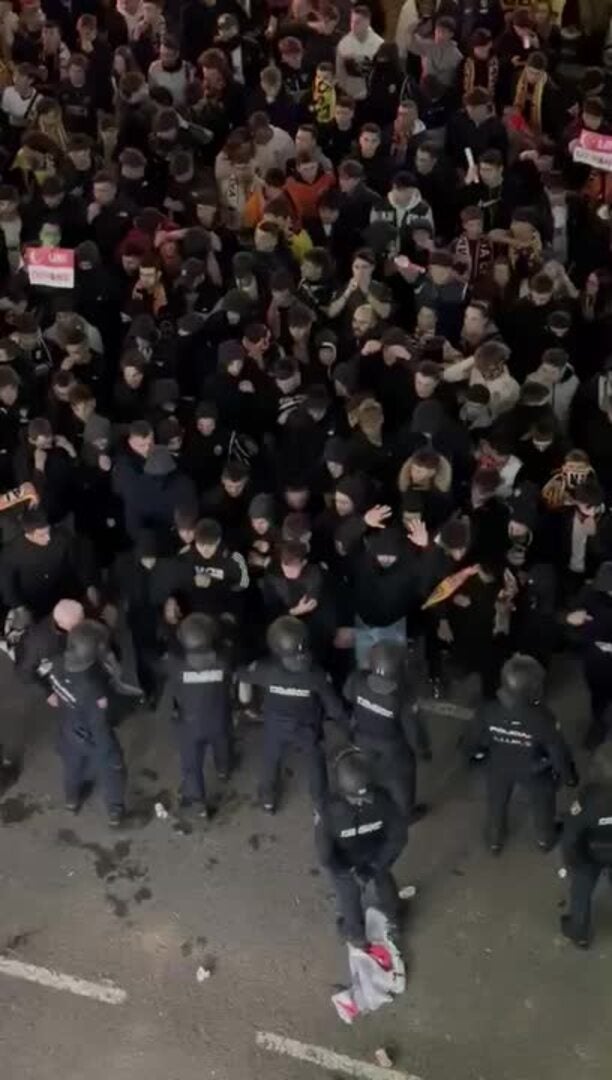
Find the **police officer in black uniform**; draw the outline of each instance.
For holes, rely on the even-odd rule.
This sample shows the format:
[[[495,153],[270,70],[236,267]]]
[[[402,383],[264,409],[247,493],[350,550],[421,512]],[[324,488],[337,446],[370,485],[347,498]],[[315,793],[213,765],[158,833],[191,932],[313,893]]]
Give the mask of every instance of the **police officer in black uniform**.
[[[51,670],[53,660],[61,656],[65,652],[69,631],[85,620],[85,612],[82,603],[68,598],[58,601],[50,615],[36,623],[27,631],[18,661],[18,668],[23,678],[33,682],[37,677],[45,682]],[[139,686],[130,683],[123,678],[120,662],[111,644],[106,626],[96,620],[91,620],[92,626],[97,626],[100,638],[100,651],[99,660],[109,681],[109,688],[116,694],[124,698],[131,699],[141,697],[142,692]]]
[[[289,746],[297,746],[304,750],[308,758],[310,792],[315,805],[319,805],[327,789],[327,774],[323,744],[323,721],[327,718],[335,720],[346,729],[348,725],[344,708],[322,669],[313,663],[308,650],[308,633],[302,622],[294,616],[281,616],[270,625],[267,635],[270,657],[253,663],[249,667],[240,669],[241,697],[245,700],[244,688],[253,685],[263,688],[262,714],[264,725],[263,766],[261,782],[262,808],[271,813],[275,812],[279,791],[279,776],[283,755]]]
[[[28,682],[37,678],[46,679],[53,662],[65,652],[68,632],[85,619],[84,608],[80,602],[67,598],[56,603],[51,614],[31,627],[25,637],[18,665],[20,673]]]
[[[217,627],[213,618],[202,613],[194,613],[184,619],[178,629],[178,639],[182,655],[170,657],[169,689],[176,706],[176,722],[181,768],[181,785],[182,805],[197,810],[198,815],[204,819],[208,816],[203,771],[207,747],[211,747],[218,776],[223,781],[228,779],[231,762],[231,669],[217,647]]]
[[[336,761],[336,778],[337,794],[330,796],[315,817],[315,839],[320,861],[330,874],[336,893],[339,910],[339,927],[344,938],[357,948],[367,947],[364,916],[367,892],[374,891],[375,905],[388,917],[390,934],[397,929],[399,902],[397,886],[390,869],[405,845],[407,838],[406,819],[387,793],[373,784],[369,759],[363,752],[353,748],[343,752]]]
[[[504,664],[501,674],[501,684],[496,700],[484,703],[477,718],[478,729],[477,742],[490,750],[488,765],[487,834],[492,853],[499,854],[505,842],[507,827],[507,809],[514,788],[518,784],[526,788],[531,801],[538,844],[542,850],[547,851],[554,846],[556,835],[555,818],[556,785],[557,777],[565,784],[572,786],[576,783],[576,774],[569,750],[557,728],[553,714],[542,702],[545,671],[533,657],[517,653]]]
[[[564,866],[560,872],[561,877],[570,876],[570,912],[561,917],[561,929],[563,934],[580,948],[587,948],[590,943],[591,901],[593,893],[601,874],[606,869],[612,875],[612,743],[607,742],[598,749],[591,762],[588,782],[580,792],[565,821],[562,837],[562,850]]]
[[[99,624],[85,619],[68,633],[65,655],[53,662],[49,675],[51,690],[49,704],[58,709],[60,726],[58,747],[64,770],[64,788],[67,809],[76,812],[80,806],[85,782],[90,779],[99,779],[102,786],[110,825],[118,826],[124,817],[125,773],[122,751],[109,722],[107,680],[100,660],[104,645],[104,637]]]
[[[410,740],[414,737],[417,705],[403,675],[403,659],[401,649],[393,642],[381,641],[370,648],[366,671],[354,671],[349,677],[344,688],[344,696],[352,705],[352,737],[355,744],[369,755],[377,779],[389,792],[404,815],[412,820],[422,816],[426,808],[415,803],[416,781],[416,758]]]

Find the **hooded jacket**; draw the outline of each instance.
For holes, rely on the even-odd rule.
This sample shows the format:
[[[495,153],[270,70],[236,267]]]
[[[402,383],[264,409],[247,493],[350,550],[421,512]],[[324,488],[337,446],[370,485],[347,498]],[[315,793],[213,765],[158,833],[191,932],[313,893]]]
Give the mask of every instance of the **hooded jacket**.
[[[565,434],[568,430],[570,421],[570,414],[573,400],[580,384],[572,365],[568,363],[563,372],[561,379],[556,383],[550,384],[542,373],[542,366],[538,367],[529,377],[529,380],[539,382],[549,387],[550,391],[550,404],[561,429]]]
[[[383,221],[404,232],[416,221],[427,220],[433,229],[434,223],[431,207],[422,197],[419,191],[415,189],[409,202],[404,206],[398,206],[393,189],[388,192],[386,199],[379,205],[374,206],[370,215],[370,222]]]

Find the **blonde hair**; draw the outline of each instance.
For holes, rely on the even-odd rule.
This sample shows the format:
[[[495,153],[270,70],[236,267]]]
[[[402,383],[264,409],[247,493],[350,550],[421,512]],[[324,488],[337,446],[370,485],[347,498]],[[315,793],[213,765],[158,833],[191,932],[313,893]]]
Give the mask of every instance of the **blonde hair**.
[[[376,399],[366,398],[357,407],[357,416],[356,423],[358,427],[366,437],[370,437],[379,434],[381,428],[384,421],[384,413],[381,405]]]

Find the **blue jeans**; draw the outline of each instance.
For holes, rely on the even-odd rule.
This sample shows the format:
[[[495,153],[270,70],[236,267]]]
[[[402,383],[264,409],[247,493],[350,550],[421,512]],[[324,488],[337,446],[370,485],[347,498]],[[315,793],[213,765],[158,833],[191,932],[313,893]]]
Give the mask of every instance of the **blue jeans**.
[[[361,669],[365,668],[369,651],[372,646],[382,641],[388,641],[405,647],[407,640],[405,618],[385,627],[373,627],[366,625],[357,615],[355,625],[355,655],[357,666]]]

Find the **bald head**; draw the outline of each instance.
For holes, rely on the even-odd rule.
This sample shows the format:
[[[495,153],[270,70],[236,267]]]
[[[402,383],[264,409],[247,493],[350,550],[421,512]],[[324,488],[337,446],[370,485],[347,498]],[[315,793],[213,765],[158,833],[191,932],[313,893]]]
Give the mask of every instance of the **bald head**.
[[[57,603],[53,610],[53,619],[58,628],[64,631],[68,632],[84,620],[85,615],[83,607],[80,603],[71,599],[63,599]]]

